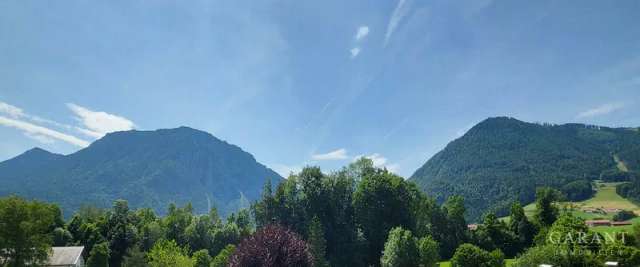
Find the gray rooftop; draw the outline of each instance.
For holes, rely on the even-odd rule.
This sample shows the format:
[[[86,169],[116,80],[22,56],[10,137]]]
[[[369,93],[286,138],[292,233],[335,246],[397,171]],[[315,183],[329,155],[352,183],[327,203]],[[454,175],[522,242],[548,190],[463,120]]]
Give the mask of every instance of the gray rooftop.
[[[76,247],[52,247],[52,254],[48,261],[47,266],[59,266],[72,265],[77,263],[82,254],[84,247],[82,246],[78,246]]]

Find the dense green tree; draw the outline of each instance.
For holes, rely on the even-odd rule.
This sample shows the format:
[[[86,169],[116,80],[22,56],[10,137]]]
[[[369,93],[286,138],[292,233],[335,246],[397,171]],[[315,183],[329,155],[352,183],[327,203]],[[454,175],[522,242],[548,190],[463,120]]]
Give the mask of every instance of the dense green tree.
[[[80,230],[79,238],[77,238],[77,243],[84,245],[87,251],[91,251],[95,245],[106,241],[105,237],[102,234],[100,229],[96,223],[92,223],[86,222],[81,225]]]
[[[457,248],[451,260],[451,267],[495,267],[504,266],[504,255],[498,250],[491,252],[486,251],[476,246],[466,243]]]
[[[96,244],[90,252],[87,261],[87,267],[106,267],[110,266],[109,262],[110,254],[109,244],[106,242]]]
[[[580,201],[588,199],[592,197],[594,192],[591,181],[587,180],[578,180],[566,184],[560,188],[561,192],[566,196],[568,200],[573,201]]]
[[[160,221],[151,221],[141,226],[139,232],[140,232],[139,236],[140,248],[143,251],[149,251],[157,241],[165,238],[165,230],[162,225]]]
[[[554,246],[548,245],[543,245],[541,246],[536,246],[529,249],[523,254],[518,257],[514,265],[516,267],[524,267],[539,266],[542,264],[546,264],[556,266],[562,266],[561,263],[564,262],[563,256],[558,252]]]
[[[212,259],[209,253],[206,249],[201,249],[203,250],[196,251],[192,256],[194,264],[194,267],[209,267],[211,263]]]
[[[71,243],[73,239],[73,237],[70,232],[66,229],[61,227],[56,227],[53,232],[53,246],[65,246]]]
[[[144,267],[148,266],[148,264],[146,258],[146,253],[143,251],[137,246],[136,246],[128,250],[126,257],[125,255],[123,262],[123,267]]]
[[[230,257],[234,252],[236,248],[235,245],[229,244],[231,245],[227,245],[224,249],[220,251],[220,253],[213,258],[210,265],[212,267],[225,267],[228,265]]]
[[[251,216],[251,211],[248,209],[242,209],[234,213],[233,213],[227,217],[227,224],[235,224],[238,228],[240,233],[239,240],[243,239],[253,233],[253,229],[255,225],[254,221]]]
[[[304,205],[306,214],[310,219],[314,216],[323,217],[326,210],[327,201],[328,197],[323,186],[324,176],[319,167],[305,167],[298,176],[298,181],[300,185]]]
[[[469,241],[467,226],[465,219],[466,208],[465,207],[463,198],[459,196],[452,196],[442,205],[442,215],[436,214],[438,220],[437,224],[443,224],[443,226],[438,228],[443,229],[446,236],[438,240],[442,247],[441,251],[444,253],[443,257],[447,258],[452,256],[455,249],[461,244]]]
[[[309,226],[308,235],[308,243],[310,247],[310,251],[313,256],[313,266],[317,267],[330,266],[326,261],[326,241],[324,235],[323,227],[320,221],[316,215],[312,220]]]
[[[418,249],[420,257],[419,264],[423,267],[433,267],[438,266],[439,256],[439,247],[437,242],[430,236],[426,236],[422,238],[420,238],[417,242]]]
[[[287,180],[279,184],[277,188],[274,196],[276,204],[275,211],[274,210],[275,218],[274,223],[285,226],[293,230],[298,233],[305,233],[307,229],[306,221],[307,215],[304,201],[304,197],[301,191],[301,187],[297,176],[290,176]]]
[[[263,188],[263,189],[260,201],[252,204],[251,210],[253,213],[256,223],[256,227],[262,227],[274,223],[276,219],[276,214],[277,204],[273,195],[273,189],[270,178],[269,180],[268,178]]]
[[[434,199],[421,195],[418,206],[416,209],[416,232],[418,236],[431,236],[439,243],[439,255],[444,258],[450,258],[453,254],[455,250],[462,241],[457,239],[459,235],[454,235],[450,234],[452,226],[449,222],[446,209],[438,205]]]
[[[380,260],[381,266],[386,267],[401,267],[418,266],[420,263],[420,253],[416,241],[411,232],[400,227],[395,227],[388,233],[388,239],[385,244],[382,256]]]
[[[0,199],[0,258],[7,260],[7,266],[23,266],[27,263],[34,264],[39,264],[46,260],[50,249],[52,240],[49,231],[57,224],[56,219],[59,209],[53,205],[43,203],[36,201],[27,201],[21,198],[14,196],[4,198]]]
[[[635,212],[624,210],[622,210],[615,214],[612,219],[615,221],[624,221],[632,219],[638,216],[634,213]]]
[[[538,188],[536,192],[536,208],[535,219],[542,227],[546,227],[551,225],[557,218],[559,213],[558,209],[554,204],[554,202],[561,201],[562,197],[560,192],[554,189],[546,187]]]
[[[178,246],[174,240],[159,240],[149,252],[147,256],[149,261],[149,266],[155,267],[179,266],[184,267],[192,267],[194,264],[193,260],[188,256],[188,249]]]
[[[198,216],[194,216],[192,221],[190,225],[185,229],[185,235],[189,246],[192,251],[197,251],[203,249],[207,249],[212,248],[214,240],[213,233],[221,224],[218,219],[217,222],[208,215],[202,215]]]
[[[109,261],[111,266],[120,266],[126,253],[137,241],[137,230],[134,225],[134,214],[129,209],[127,201],[123,200],[116,200],[113,205],[113,210],[109,212],[106,224],[107,229],[106,233],[106,237],[109,242],[110,255],[110,259]]]
[[[226,246],[229,244],[235,244],[239,243],[241,239],[240,240],[241,234],[240,229],[235,223],[231,222],[224,225],[223,227],[214,229],[212,237],[213,239],[211,250],[211,254],[216,255]]]
[[[483,223],[474,233],[478,243],[482,248],[488,251],[492,251],[496,249],[506,252],[507,255],[511,257],[515,256],[520,250],[518,245],[517,238],[504,222],[498,220],[495,214],[491,213],[485,216]]]
[[[517,251],[520,251],[525,248],[530,246],[532,243],[534,238],[537,233],[537,229],[534,224],[530,222],[525,213],[523,208],[519,202],[514,202],[511,207],[511,211],[509,223],[509,229],[517,238]]]
[[[416,196],[418,192],[416,188],[406,183],[404,179],[385,170],[378,170],[365,175],[359,183],[353,197],[356,219],[366,241],[366,251],[364,256],[367,264],[378,264],[389,232],[393,227],[398,226],[404,227],[408,229],[414,229],[415,223],[414,209],[417,204],[417,200]]]
[[[323,182],[323,186],[327,196],[325,210],[323,215],[320,219],[322,224],[327,245],[326,255],[330,263],[335,266],[357,266],[361,265],[361,242],[358,238],[358,230],[355,219],[355,212],[353,204],[353,195],[357,180],[362,180],[354,175],[364,173],[364,171],[358,170],[357,162],[349,165],[341,170],[326,177]],[[350,256],[343,251],[351,251]]]
[[[166,216],[163,220],[163,226],[166,230],[166,235],[167,239],[171,240],[175,240],[176,243],[181,246],[188,246],[188,239],[186,235],[186,229],[192,223],[193,217],[193,206],[189,203],[182,207],[178,207],[173,203],[169,205],[168,212]]]

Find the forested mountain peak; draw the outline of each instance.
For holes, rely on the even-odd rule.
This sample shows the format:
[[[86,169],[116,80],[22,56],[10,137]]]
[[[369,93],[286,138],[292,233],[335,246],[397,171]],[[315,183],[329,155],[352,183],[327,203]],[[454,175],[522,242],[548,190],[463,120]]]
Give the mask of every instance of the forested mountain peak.
[[[30,159],[34,160],[45,159],[51,159],[56,158],[61,156],[63,155],[53,153],[38,147],[33,147],[35,148],[30,149],[19,155],[9,160],[24,159]]]
[[[435,196],[441,201],[452,195],[461,195],[466,197],[470,219],[477,219],[485,212],[490,211],[505,212],[513,200],[529,203],[533,200],[536,186],[549,186],[560,188],[574,181],[589,181],[600,178],[604,174],[617,171],[618,161],[632,170],[640,170],[640,133],[623,128],[616,128],[572,123],[568,124],[530,123],[507,117],[487,118],[473,127],[463,136],[453,141],[430,159],[409,178],[416,182],[422,189]]]
[[[270,178],[277,184],[282,178],[278,174],[256,161],[254,157],[237,146],[227,143],[206,132],[187,127],[178,128],[147,131],[132,130],[109,133],[85,148],[66,156],[54,154],[40,149],[33,149],[13,159],[0,163],[0,195],[17,194],[26,197],[58,202],[66,211],[72,211],[84,204],[106,207],[114,200],[120,198],[128,199],[134,207],[149,206],[161,213],[165,211],[168,204],[174,202],[179,204],[191,202],[196,212],[206,212],[215,205],[223,214],[249,205],[249,201],[257,198],[265,181]]]

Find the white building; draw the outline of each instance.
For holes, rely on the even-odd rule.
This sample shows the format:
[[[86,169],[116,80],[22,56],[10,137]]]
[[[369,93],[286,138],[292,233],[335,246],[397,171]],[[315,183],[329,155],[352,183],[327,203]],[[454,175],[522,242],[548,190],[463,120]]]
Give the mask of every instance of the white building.
[[[52,247],[52,252],[47,263],[43,266],[50,267],[85,267],[84,260],[82,254],[84,250],[84,246],[79,246],[77,247]]]

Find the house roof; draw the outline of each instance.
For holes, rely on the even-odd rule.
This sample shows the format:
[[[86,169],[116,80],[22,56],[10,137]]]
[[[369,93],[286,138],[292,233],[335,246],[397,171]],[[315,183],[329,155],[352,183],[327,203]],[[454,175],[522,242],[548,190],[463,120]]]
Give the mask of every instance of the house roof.
[[[629,225],[633,224],[629,221],[620,221],[618,222],[613,222],[610,224],[615,225]]]
[[[584,222],[588,223],[611,223],[611,221],[609,220],[588,220]]]
[[[49,258],[47,266],[59,266],[72,265],[77,263],[81,256],[84,249],[84,246],[78,246],[76,247],[52,247],[52,252]]]

